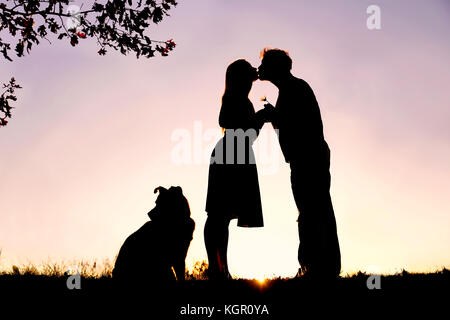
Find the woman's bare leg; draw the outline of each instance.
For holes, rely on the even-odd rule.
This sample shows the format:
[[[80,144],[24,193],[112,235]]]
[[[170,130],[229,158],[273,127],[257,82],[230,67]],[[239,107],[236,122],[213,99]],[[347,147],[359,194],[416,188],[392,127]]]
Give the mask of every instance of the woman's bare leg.
[[[208,256],[209,270],[210,277],[215,278],[225,278],[229,277],[228,263],[227,258],[227,253],[229,234],[229,227],[230,219],[217,214],[216,216],[209,215],[205,224],[204,235],[205,244]]]

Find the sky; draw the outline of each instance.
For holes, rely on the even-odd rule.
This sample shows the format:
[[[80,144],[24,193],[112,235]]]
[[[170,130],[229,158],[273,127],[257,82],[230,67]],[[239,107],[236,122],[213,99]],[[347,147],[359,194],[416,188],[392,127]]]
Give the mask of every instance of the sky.
[[[74,49],[68,43],[53,39],[51,44],[44,41],[26,57],[0,62],[0,81],[7,82],[13,75],[21,85],[9,124],[0,130],[0,267],[8,269],[12,265],[53,261],[114,259],[125,238],[148,220],[146,213],[155,205],[154,187],[180,185],[189,201],[196,228],[187,259],[189,269],[196,261],[207,260],[203,239],[209,155],[221,134],[218,119],[226,68],[234,59],[245,58],[256,67],[260,64],[259,53],[265,46],[286,49],[293,60],[293,74],[307,81],[314,90],[321,109],[325,137],[331,149],[332,195],[341,249],[343,274],[368,269],[390,274],[405,269],[412,271],[433,271],[450,265],[450,89],[450,6],[447,1],[381,1],[348,0],[332,1],[180,0],[178,6],[157,26],[152,26],[149,33],[153,39],[166,40],[173,38],[177,45],[168,57],[140,58],[109,51],[106,56],[98,56],[95,41],[87,39]],[[297,212],[290,187],[289,170],[270,125],[265,125],[255,145],[265,226],[257,229],[238,228],[234,220],[230,227],[229,262],[231,272],[238,277],[293,276],[297,270]],[[264,95],[274,104],[278,92],[271,83],[257,81],[249,96],[257,110],[263,107],[260,98]],[[381,29],[369,31],[367,7],[374,4],[380,7]]]

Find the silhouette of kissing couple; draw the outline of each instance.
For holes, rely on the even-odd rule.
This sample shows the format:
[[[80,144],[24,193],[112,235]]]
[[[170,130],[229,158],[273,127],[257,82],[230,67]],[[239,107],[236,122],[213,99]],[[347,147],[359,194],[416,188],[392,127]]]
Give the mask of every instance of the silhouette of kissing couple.
[[[291,72],[292,61],[287,52],[279,49],[265,49],[262,53],[262,61],[257,71],[244,58],[231,63],[226,70],[226,81],[218,123],[223,129],[223,136],[217,143],[211,155],[206,205],[208,215],[204,229],[204,237],[209,263],[208,278],[218,280],[231,278],[228,267],[227,254],[230,221],[235,218],[239,227],[263,227],[263,217],[257,170],[252,146],[265,122],[270,122],[278,134],[280,146],[286,161],[290,165],[292,190],[299,213],[298,220],[299,245],[298,252],[299,269],[298,276],[315,279],[334,278],[340,274],[341,260],[334,213],[330,193],[330,151],[324,137],[320,110],[312,89],[304,80],[294,77]],[[155,193],[159,192],[155,208],[148,213],[151,220],[127,238],[119,252],[113,273],[114,278],[133,284],[159,280],[185,280],[185,259],[196,224],[191,218],[189,204],[180,187],[163,188],[157,187]],[[279,94],[275,107],[267,103],[263,109],[256,112],[248,96],[253,84],[257,79],[269,81],[278,88]],[[142,268],[147,271],[143,274],[135,271]]]
[[[292,61],[287,51],[276,49],[263,49],[261,65],[256,69],[244,59],[240,59],[230,64],[226,71],[225,87],[219,118],[219,124],[224,133],[212,152],[209,170],[206,210],[208,215],[204,230],[204,237],[209,263],[209,279],[226,279],[231,278],[228,267],[227,254],[230,221],[235,218],[239,227],[263,227],[263,221],[261,201],[257,171],[252,145],[264,123],[270,122],[278,134],[280,146],[286,162],[290,165],[292,190],[299,213],[298,222],[299,241],[298,258],[300,266],[298,276],[309,278],[333,278],[339,275],[341,267],[340,249],[337,234],[335,217],[329,191],[330,187],[330,151],[323,134],[323,126],[319,107],[313,91],[306,81],[291,75]],[[275,106],[266,103],[264,109],[256,112],[248,96],[254,80],[271,81],[279,89],[279,95]]]

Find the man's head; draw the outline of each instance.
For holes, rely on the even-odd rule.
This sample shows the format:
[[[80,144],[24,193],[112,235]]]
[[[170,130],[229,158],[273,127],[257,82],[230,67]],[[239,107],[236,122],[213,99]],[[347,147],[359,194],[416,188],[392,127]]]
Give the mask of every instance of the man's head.
[[[259,78],[260,80],[277,81],[289,76],[292,66],[292,61],[289,56],[288,52],[280,49],[273,49],[265,48],[261,53],[261,64],[258,69]]]

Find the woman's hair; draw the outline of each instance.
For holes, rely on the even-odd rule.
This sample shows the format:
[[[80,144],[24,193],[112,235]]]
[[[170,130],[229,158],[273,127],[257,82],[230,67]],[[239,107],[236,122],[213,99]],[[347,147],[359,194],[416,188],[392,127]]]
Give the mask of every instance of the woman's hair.
[[[224,110],[231,106],[236,104],[236,100],[248,99],[248,94],[251,88],[253,80],[255,80],[256,74],[252,75],[252,68],[251,64],[244,59],[240,59],[231,63],[226,70],[225,89],[224,93],[222,97],[222,104],[220,112],[219,121],[219,125],[224,129],[224,123],[227,123],[229,113]]]
[[[236,96],[247,95],[250,90],[252,82],[250,70],[252,68],[249,62],[244,59],[240,59],[231,63],[227,68],[226,73],[225,86],[225,90],[222,99],[222,104],[225,98]]]

